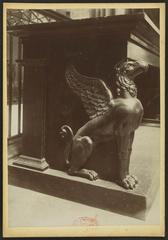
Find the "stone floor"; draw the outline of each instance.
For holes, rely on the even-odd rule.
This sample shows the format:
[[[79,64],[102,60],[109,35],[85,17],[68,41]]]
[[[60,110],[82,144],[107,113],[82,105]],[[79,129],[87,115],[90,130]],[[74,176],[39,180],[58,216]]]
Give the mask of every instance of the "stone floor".
[[[8,193],[8,207],[9,205],[8,214],[8,221],[9,227],[50,227],[63,226],[86,225],[90,224],[95,225],[101,226],[108,225],[142,225],[147,224],[152,225],[159,224],[160,220],[160,198],[159,191],[157,194],[150,210],[145,221],[140,220],[133,218],[124,216],[111,212],[88,206],[78,203],[36,192],[26,189],[10,185],[9,184]],[[141,155],[146,158],[150,157],[150,151],[152,151],[159,161],[159,139],[160,129],[157,127],[143,127],[145,126],[139,128],[136,134],[135,142],[137,151],[139,149],[137,145],[143,144],[149,146],[149,151],[142,151]]]

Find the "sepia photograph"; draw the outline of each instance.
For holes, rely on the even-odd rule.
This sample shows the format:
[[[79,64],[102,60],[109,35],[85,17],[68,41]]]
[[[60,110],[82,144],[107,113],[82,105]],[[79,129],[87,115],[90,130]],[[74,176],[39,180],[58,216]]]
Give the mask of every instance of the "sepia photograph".
[[[4,3],[3,8],[3,120],[3,231],[4,237],[35,237],[94,236],[164,236],[165,226],[164,220],[165,198],[164,166],[165,162],[164,155],[165,115],[164,111],[165,97],[165,3],[111,3],[89,4],[77,3],[64,4]]]

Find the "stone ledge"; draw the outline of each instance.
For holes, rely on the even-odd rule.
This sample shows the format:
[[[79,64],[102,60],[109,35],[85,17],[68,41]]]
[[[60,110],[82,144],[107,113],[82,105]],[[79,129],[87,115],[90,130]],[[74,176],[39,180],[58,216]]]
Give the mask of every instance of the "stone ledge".
[[[130,190],[126,190],[114,183],[108,181],[102,180],[91,181],[82,178],[70,176],[63,172],[56,170],[48,169],[43,172],[18,166],[13,165],[13,161],[10,161],[8,170],[9,180],[9,184],[21,187],[26,188],[46,194],[77,202],[91,206],[115,212],[119,214],[125,215],[144,220],[153,200],[156,190],[159,188],[155,185],[143,193],[141,189]]]

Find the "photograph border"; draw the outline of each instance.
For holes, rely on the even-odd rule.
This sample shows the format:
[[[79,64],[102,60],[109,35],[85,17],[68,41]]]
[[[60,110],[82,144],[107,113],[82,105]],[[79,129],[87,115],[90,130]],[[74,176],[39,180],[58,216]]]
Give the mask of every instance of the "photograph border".
[[[25,3],[4,3],[3,6],[3,236],[6,237],[69,237],[81,236],[79,237],[88,236],[156,236],[164,236],[165,228],[165,218],[164,220],[165,212],[165,3],[88,3]],[[43,227],[37,228],[31,227],[22,228],[24,227],[10,228],[8,225],[8,186],[7,141],[7,86],[6,82],[7,70],[6,58],[7,54],[6,33],[7,28],[6,23],[6,9],[30,9],[36,9],[49,8],[47,9],[58,8],[56,9],[72,8],[76,9],[81,8],[160,8],[160,108],[160,146],[160,225],[148,225],[112,226],[70,227]]]

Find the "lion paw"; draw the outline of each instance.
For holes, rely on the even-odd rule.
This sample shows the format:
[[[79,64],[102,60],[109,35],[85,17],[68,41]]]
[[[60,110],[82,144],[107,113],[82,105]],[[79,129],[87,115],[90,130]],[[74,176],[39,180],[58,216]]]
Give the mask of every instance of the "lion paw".
[[[74,168],[69,168],[68,170],[68,174],[70,175],[77,176],[81,177],[86,178],[92,181],[98,179],[99,177],[97,173],[93,170],[86,169],[76,170],[72,169]]]
[[[93,170],[88,170],[89,176],[90,176],[90,180],[94,180],[98,179],[98,174]]]
[[[137,177],[133,175],[126,175],[126,177],[120,180],[119,183],[120,185],[126,189],[134,189],[138,183]]]
[[[92,181],[98,179],[99,178],[97,173],[93,170],[85,169],[80,170],[83,172],[81,173],[84,173],[86,178],[87,178]]]

